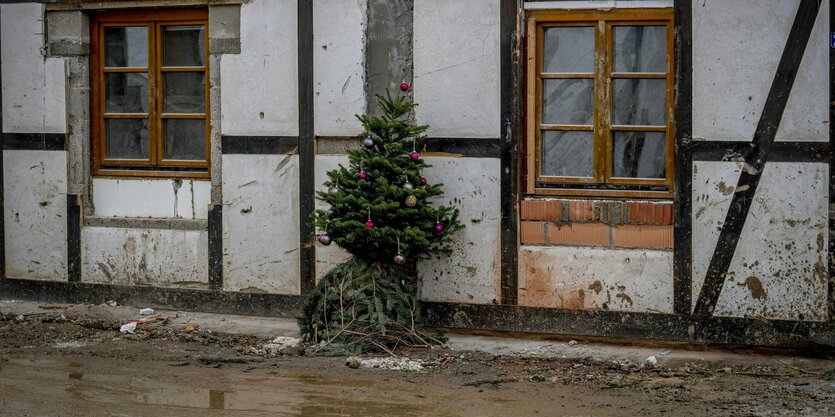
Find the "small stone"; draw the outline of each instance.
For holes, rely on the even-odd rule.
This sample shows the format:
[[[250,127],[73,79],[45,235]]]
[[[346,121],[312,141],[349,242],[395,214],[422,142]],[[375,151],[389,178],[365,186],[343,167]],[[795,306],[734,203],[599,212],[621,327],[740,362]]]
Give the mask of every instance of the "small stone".
[[[352,357],[348,357],[346,360],[346,366],[353,369],[357,369],[359,368],[361,364],[361,360],[359,357],[353,356]]]
[[[21,322],[25,320],[25,317],[23,315],[20,315],[16,316],[15,320],[19,322]]]
[[[573,347],[577,345],[579,343],[575,340],[572,340],[568,342],[568,346]]]
[[[654,356],[648,356],[650,357],[646,358],[645,363],[650,366],[654,366],[657,365],[658,362],[656,357]]]

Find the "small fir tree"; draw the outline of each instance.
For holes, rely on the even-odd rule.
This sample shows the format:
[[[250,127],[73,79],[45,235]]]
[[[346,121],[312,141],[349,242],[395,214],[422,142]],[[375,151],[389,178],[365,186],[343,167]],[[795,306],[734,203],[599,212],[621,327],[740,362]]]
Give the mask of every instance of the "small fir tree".
[[[407,94],[392,97],[387,91],[385,96],[377,95],[382,116],[357,116],[365,131],[361,147],[348,151],[349,164],[328,172],[327,191],[317,193],[317,197],[330,205],[329,209],[315,211],[314,222],[321,234],[316,238],[321,244],[328,245],[334,242],[352,254],[354,258],[332,270],[322,278],[306,301],[299,323],[303,334],[312,341],[328,347],[333,352],[353,352],[373,350],[389,350],[401,345],[428,345],[438,341],[420,332],[420,318],[416,294],[416,264],[418,260],[449,254],[453,234],[462,228],[456,207],[432,206],[431,199],[443,196],[442,185],[423,176],[423,170],[429,166],[419,153],[427,126],[415,124],[412,118],[415,104]]]

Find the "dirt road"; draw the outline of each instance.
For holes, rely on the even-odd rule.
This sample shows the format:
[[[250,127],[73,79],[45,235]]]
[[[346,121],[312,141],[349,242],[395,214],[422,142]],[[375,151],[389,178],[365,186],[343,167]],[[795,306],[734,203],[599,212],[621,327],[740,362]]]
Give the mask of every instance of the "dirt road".
[[[345,367],[345,358],[305,356],[267,357],[256,352],[266,339],[160,326],[140,328],[136,334],[120,334],[107,320],[65,319],[58,314],[27,317],[0,316],[0,416],[195,416],[199,415],[344,416],[830,416],[835,415],[835,381],[821,369],[806,369],[795,366],[744,366],[722,363],[668,363],[662,368],[587,359],[537,359],[435,350],[409,353],[425,367],[420,373]]]

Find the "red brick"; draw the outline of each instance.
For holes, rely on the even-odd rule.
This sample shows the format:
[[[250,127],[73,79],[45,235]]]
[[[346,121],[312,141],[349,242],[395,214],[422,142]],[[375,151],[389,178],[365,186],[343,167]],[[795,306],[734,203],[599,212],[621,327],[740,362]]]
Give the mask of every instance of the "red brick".
[[[562,245],[593,246],[609,246],[609,226],[602,223],[579,223],[559,225],[548,223],[548,232],[547,239],[549,244]]]
[[[673,203],[637,202],[633,201],[628,203],[628,223],[635,224],[668,225],[673,225]]]
[[[548,200],[524,200],[521,202],[520,213],[520,220],[530,220],[553,221],[558,220],[562,214],[562,201]]]
[[[612,228],[612,241],[614,247],[635,248],[673,249],[673,227],[668,225],[619,225]]]
[[[520,224],[520,242],[523,244],[541,244],[545,243],[545,223],[538,221],[522,221]]]
[[[569,202],[569,220],[573,222],[588,222],[596,220],[595,209],[596,201],[581,201],[573,200]]]

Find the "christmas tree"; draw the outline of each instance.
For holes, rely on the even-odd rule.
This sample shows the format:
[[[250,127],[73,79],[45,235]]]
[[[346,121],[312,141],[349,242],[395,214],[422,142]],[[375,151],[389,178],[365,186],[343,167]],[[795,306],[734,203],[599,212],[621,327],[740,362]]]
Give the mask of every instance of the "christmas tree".
[[[408,84],[400,88],[406,93],[393,97],[387,92],[385,96],[377,96],[382,114],[378,116],[357,116],[365,131],[360,148],[347,151],[349,164],[327,173],[327,192],[318,192],[317,197],[330,205],[329,209],[315,211],[315,224],[320,233],[316,239],[320,244],[329,245],[334,242],[354,255],[349,261],[336,267],[323,277],[305,303],[303,315],[299,321],[303,335],[311,341],[335,350],[350,352],[393,349],[399,346],[431,345],[436,340],[420,332],[420,316],[416,298],[416,264],[418,260],[449,254],[453,233],[462,228],[457,208],[433,205],[431,199],[443,196],[442,185],[424,177],[423,170],[429,166],[419,153],[427,126],[413,122],[415,104],[408,95]]]

